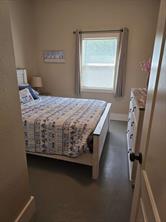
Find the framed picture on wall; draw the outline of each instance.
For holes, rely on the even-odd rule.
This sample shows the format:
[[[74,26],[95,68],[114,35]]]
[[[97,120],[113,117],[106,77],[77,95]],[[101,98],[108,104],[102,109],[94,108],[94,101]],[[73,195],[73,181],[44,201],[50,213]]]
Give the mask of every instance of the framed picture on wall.
[[[46,50],[44,51],[43,52],[43,61],[47,63],[64,63],[65,61],[64,55],[64,51],[62,50]]]

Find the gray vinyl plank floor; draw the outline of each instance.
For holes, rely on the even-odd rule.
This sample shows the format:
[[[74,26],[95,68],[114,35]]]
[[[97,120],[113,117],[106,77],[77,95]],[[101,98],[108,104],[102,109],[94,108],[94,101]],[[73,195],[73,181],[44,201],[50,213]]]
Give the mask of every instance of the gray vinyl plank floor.
[[[106,139],[100,166],[100,175],[97,181],[91,180],[91,169],[90,167],[41,157],[27,156],[30,181],[31,191],[35,197],[36,205],[36,212],[34,220],[36,222],[129,222],[130,209],[132,194],[131,186],[128,179],[127,147],[126,140],[126,123],[118,121],[111,121],[110,126],[110,130]]]

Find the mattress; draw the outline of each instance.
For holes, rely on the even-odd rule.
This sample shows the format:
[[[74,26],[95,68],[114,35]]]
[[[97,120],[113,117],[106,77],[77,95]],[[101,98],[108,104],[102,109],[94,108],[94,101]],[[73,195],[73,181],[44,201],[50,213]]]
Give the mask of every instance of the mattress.
[[[106,106],[106,102],[101,100],[83,99],[69,98],[46,96],[41,96],[38,100],[22,105],[21,106],[24,131],[25,139],[26,151],[41,153],[52,154],[67,155],[65,156],[75,157],[79,156],[81,153],[89,151],[87,142],[95,128]]]

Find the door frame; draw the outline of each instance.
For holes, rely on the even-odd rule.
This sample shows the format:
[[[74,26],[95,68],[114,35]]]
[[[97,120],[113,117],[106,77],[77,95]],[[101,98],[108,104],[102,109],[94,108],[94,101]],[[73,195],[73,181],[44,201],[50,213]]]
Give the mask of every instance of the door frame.
[[[136,220],[139,208],[140,197],[141,187],[141,179],[140,181],[142,171],[144,168],[146,160],[146,158],[148,150],[147,148],[149,143],[149,140],[151,129],[153,114],[155,103],[156,98],[157,90],[160,74],[162,60],[166,39],[165,41],[166,33],[166,0],[161,0],[158,19],[157,25],[157,29],[155,39],[154,46],[151,69],[149,82],[147,94],[147,99],[146,103],[144,119],[143,124],[141,140],[140,147],[140,153],[141,151],[143,157],[143,161],[142,165],[139,164],[137,168],[136,179],[135,187],[133,197],[131,209],[130,222],[135,222]]]

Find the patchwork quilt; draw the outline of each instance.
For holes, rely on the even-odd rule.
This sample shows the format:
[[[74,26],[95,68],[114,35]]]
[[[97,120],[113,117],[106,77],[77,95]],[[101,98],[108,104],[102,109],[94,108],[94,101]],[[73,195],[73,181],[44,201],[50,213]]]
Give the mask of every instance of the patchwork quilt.
[[[26,149],[27,151],[44,153],[51,154],[55,154],[64,155],[72,157],[76,157],[82,153],[87,151],[87,140],[90,135],[94,130],[97,124],[99,119],[103,112],[106,106],[106,101],[87,99],[81,99],[69,98],[46,96],[40,96],[40,99],[36,100],[32,102],[21,105],[22,113],[22,117],[24,130]]]

